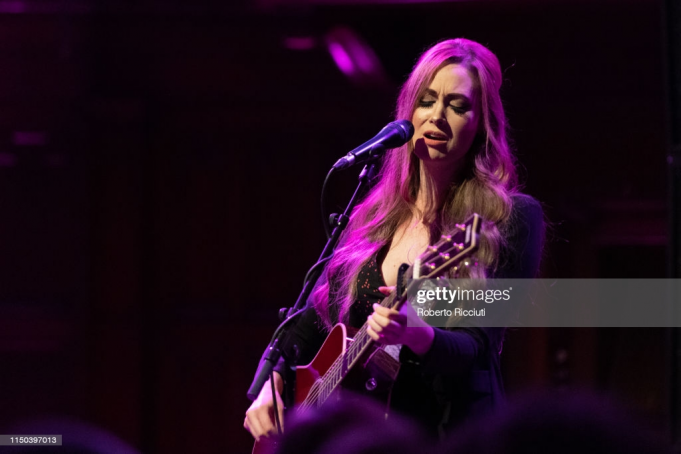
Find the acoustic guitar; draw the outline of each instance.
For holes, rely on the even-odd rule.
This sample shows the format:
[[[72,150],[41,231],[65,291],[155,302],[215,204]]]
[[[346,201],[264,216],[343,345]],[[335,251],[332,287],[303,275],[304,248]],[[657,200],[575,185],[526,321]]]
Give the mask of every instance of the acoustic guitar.
[[[333,328],[317,354],[310,364],[296,367],[296,382],[294,396],[295,412],[320,406],[333,397],[338,398],[343,395],[342,390],[347,389],[353,393],[367,394],[379,397],[388,397],[399,369],[399,363],[385,349],[382,345],[374,341],[367,333],[367,322],[355,333],[352,339],[348,337],[349,329],[340,322]],[[470,258],[479,247],[479,237],[482,221],[479,215],[473,214],[465,223],[456,225],[456,231],[450,235],[443,235],[440,240],[418,257],[412,267],[403,264],[398,275],[398,287],[381,302],[382,306],[398,310],[406,303],[409,290],[417,288],[423,279],[434,279],[444,277],[446,272],[452,269],[457,273],[461,269],[470,265]],[[254,445],[253,454],[272,454],[276,448],[276,443],[269,438],[263,438]]]

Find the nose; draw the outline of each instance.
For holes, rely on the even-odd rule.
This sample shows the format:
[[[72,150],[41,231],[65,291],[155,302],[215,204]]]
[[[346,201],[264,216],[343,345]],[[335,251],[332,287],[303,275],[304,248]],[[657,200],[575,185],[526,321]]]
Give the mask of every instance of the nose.
[[[437,102],[433,109],[432,114],[430,120],[430,122],[436,125],[437,125],[445,121],[444,115],[445,111],[445,108],[444,103],[438,102]]]

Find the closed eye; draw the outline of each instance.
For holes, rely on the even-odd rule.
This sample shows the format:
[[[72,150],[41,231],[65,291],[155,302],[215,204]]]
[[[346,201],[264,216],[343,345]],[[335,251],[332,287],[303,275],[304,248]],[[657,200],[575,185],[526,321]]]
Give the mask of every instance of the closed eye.
[[[462,106],[450,105],[450,107],[456,114],[461,115],[462,115],[471,110],[469,106]]]

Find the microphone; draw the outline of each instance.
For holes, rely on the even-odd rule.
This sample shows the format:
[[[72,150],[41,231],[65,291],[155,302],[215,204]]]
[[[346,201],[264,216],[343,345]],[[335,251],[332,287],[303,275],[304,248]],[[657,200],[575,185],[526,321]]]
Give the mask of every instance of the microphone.
[[[351,151],[344,157],[340,159],[333,165],[333,169],[344,169],[367,161],[381,156],[386,150],[398,147],[404,144],[411,139],[414,133],[414,128],[411,122],[407,120],[399,120],[390,123],[383,128],[375,137]]]

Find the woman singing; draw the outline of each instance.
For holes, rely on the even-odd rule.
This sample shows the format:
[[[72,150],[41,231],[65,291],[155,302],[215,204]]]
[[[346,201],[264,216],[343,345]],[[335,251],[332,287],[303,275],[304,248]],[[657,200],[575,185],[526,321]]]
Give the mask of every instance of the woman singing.
[[[441,42],[426,51],[420,58],[400,92],[397,103],[397,119],[408,119],[414,124],[415,132],[411,141],[385,155],[378,182],[353,212],[348,226],[293,333],[299,352],[298,364],[307,364],[313,359],[330,328],[339,321],[359,329],[368,320],[370,337],[383,344],[399,346],[400,371],[392,393],[391,409],[415,418],[433,433],[445,433],[471,415],[491,410],[499,405],[503,397],[500,361],[504,332],[503,328],[433,328],[418,317],[410,304],[405,304],[400,312],[377,305],[396,283],[398,267],[403,263],[410,263],[441,235],[448,233],[473,213],[479,213],[485,222],[477,255],[478,266],[467,271],[467,277],[486,278],[533,278],[538,270],[544,232],[543,214],[539,204],[532,198],[519,192],[514,161],[506,136],[507,124],[499,93],[502,75],[498,60],[492,52],[478,43],[461,38]],[[267,383],[247,412],[244,425],[256,438],[274,433],[271,387]],[[275,388],[282,393],[283,379],[275,373]],[[277,394],[280,412],[283,406]]]

